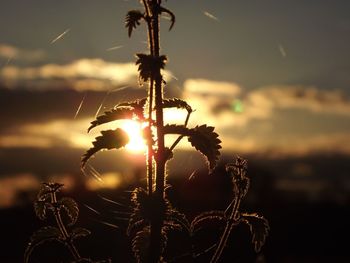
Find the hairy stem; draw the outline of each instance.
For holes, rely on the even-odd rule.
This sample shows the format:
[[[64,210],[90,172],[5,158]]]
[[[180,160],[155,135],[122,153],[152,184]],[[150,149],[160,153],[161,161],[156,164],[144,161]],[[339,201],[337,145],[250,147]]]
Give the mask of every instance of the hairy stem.
[[[185,135],[180,135],[174,142],[169,149],[171,151],[173,150],[182,139],[184,136]],[[188,112],[184,125],[186,127],[188,123],[190,116],[192,112],[193,111],[188,111]]]
[[[216,249],[210,263],[217,263],[219,260],[227,243],[229,237],[234,226],[238,223],[237,218],[239,208],[241,200],[241,197],[239,191],[238,194],[235,198],[233,203],[233,207],[225,228],[225,229],[221,237],[219,244]]]
[[[76,261],[81,260],[81,257],[77,249],[74,245],[70,238],[70,237],[61,217],[60,211],[58,207],[57,206],[57,199],[55,191],[50,194],[51,198],[51,202],[54,206],[54,216],[57,224],[62,235],[64,239],[65,245],[67,246],[71,253],[73,257]]]
[[[148,148],[147,153],[147,184],[148,194],[152,196],[153,188],[153,155],[154,157],[153,144],[152,137],[149,137],[147,144]],[[149,5],[147,4],[147,0],[142,0],[145,9],[146,15],[145,19],[147,24],[148,32],[148,39],[149,47],[151,55],[153,55],[154,51],[154,46],[152,37],[151,20],[150,22],[151,16]],[[149,124],[148,122],[149,131],[149,136],[151,135],[152,119],[153,102],[154,86],[154,80],[152,76],[149,86],[148,103],[149,101],[148,115]]]
[[[163,200],[165,181],[164,183],[165,175],[165,160],[164,137],[164,133],[163,128],[164,124],[163,117],[163,95],[162,78],[160,68],[152,72],[152,79],[155,95],[156,122],[157,138],[157,152],[155,157],[156,167],[156,188],[153,194],[154,200],[156,205],[161,205]],[[158,1],[154,0],[146,1],[146,10],[151,11],[150,24],[148,24],[148,30],[151,34],[150,40],[151,54],[155,57],[159,57],[160,50],[159,39],[159,8]],[[163,215],[159,214],[151,223],[151,230],[149,258],[148,262],[158,263],[161,255],[161,231],[163,223]]]

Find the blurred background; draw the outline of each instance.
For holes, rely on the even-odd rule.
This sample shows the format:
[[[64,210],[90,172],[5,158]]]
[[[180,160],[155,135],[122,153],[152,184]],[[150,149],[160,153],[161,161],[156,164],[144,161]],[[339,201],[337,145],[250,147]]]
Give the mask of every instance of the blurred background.
[[[231,197],[229,180],[223,174],[223,165],[238,155],[248,159],[252,185],[242,209],[262,214],[269,220],[272,229],[261,254],[255,255],[250,244],[249,229],[238,228],[231,239],[222,262],[252,262],[349,262],[348,247],[350,209],[350,2],[339,0],[279,1],[275,0],[257,1],[192,1],[169,1],[164,4],[177,15],[173,31],[168,31],[169,17],[163,16],[161,36],[162,51],[169,59],[164,76],[167,82],[164,96],[184,98],[196,111],[191,116],[190,126],[205,124],[215,126],[223,145],[220,167],[212,175],[208,175],[204,158],[184,140],[169,164],[168,180],[173,186],[169,194],[173,204],[192,218],[203,210],[225,209]],[[82,253],[95,258],[111,257],[114,262],[133,262],[125,229],[129,208],[130,189],[145,185],[144,148],[135,122],[117,122],[101,128],[123,127],[134,139],[126,149],[99,153],[82,172],[79,160],[99,132],[98,128],[87,135],[88,124],[97,116],[120,102],[147,96],[146,87],[139,87],[134,53],[147,52],[147,34],[143,25],[136,29],[130,40],[123,24],[127,10],[140,8],[138,1],[106,0],[101,1],[1,0],[0,16],[0,204],[1,262],[21,262],[24,250],[32,231],[45,224],[35,217],[32,203],[42,182],[51,181],[65,183],[65,194],[76,198],[82,212],[78,224],[93,230],[91,237],[81,243]],[[34,262],[51,262],[52,254],[58,263],[65,258],[65,250],[48,246],[32,254]],[[182,123],[186,112],[170,110],[165,113],[167,123]],[[200,237],[203,248],[210,247],[211,238],[221,231],[213,229],[211,236]],[[204,254],[197,262],[208,262]],[[102,181],[94,179],[97,172]],[[175,241],[184,237],[174,236]]]

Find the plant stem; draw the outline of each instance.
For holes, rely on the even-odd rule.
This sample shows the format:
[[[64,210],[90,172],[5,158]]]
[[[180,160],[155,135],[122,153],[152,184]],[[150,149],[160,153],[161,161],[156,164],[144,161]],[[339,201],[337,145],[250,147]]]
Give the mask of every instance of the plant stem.
[[[77,249],[72,242],[70,238],[70,237],[61,217],[61,215],[59,209],[56,205],[57,203],[57,199],[55,191],[50,194],[51,196],[51,202],[54,206],[54,215],[56,222],[63,237],[66,245],[70,251],[75,260],[77,261],[81,260],[81,257]]]
[[[154,80],[152,76],[149,86],[148,103],[149,101],[148,118],[149,136],[147,143],[148,147],[147,154],[147,184],[148,194],[152,196],[153,190],[153,156],[154,156],[152,136],[151,137],[152,132],[151,128],[153,124],[152,121],[153,102],[154,84]],[[154,46],[152,36],[151,24],[150,19],[151,15],[149,5],[145,2],[148,0],[143,0],[143,4],[146,12],[146,16],[145,19],[147,24],[148,30],[148,39],[149,47],[151,55],[153,55]]]
[[[236,196],[233,204],[233,208],[232,210],[224,231],[221,237],[220,241],[210,262],[211,263],[217,263],[219,260],[227,243],[229,237],[234,226],[238,223],[237,220],[237,215],[241,200],[241,196],[238,190],[238,195]]]
[[[156,127],[157,133],[157,152],[155,157],[156,169],[156,186],[155,191],[152,195],[156,206],[161,206],[163,202],[165,180],[165,162],[164,133],[163,128],[164,124],[163,117],[163,97],[162,76],[159,68],[150,74],[152,75],[149,96],[153,95],[153,90],[155,93]],[[148,14],[148,29],[151,55],[158,59],[159,56],[160,49],[159,40],[159,8],[158,1],[154,0],[147,0],[143,1],[146,11]],[[163,214],[158,214],[160,215],[154,218],[151,223],[150,246],[148,262],[158,263],[161,255],[161,231],[163,223]],[[148,187],[150,187],[151,177],[149,173],[148,183]],[[149,108],[149,114],[151,115],[152,108]],[[148,166],[150,161],[148,158]]]

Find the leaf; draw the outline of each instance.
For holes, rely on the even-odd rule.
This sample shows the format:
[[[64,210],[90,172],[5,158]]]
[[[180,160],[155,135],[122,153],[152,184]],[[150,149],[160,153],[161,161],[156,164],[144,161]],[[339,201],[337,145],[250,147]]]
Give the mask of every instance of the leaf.
[[[146,221],[143,219],[141,219],[137,220],[135,216],[134,218],[130,218],[129,223],[127,230],[127,235],[130,236],[135,232],[140,231],[139,228],[141,228],[141,229],[146,226]],[[139,217],[138,215],[137,217]]]
[[[204,212],[199,215],[195,217],[191,223],[191,232],[193,233],[198,231],[203,228],[202,227],[202,226],[209,222],[214,222],[212,221],[221,222],[225,222],[227,219],[225,215],[225,212],[220,210],[214,210],[210,211]]]
[[[131,118],[136,117],[140,120],[144,120],[143,109],[144,106],[147,100],[146,98],[142,98],[144,99],[137,100],[130,102],[124,102],[117,105],[112,110],[104,112],[104,114],[99,116],[95,120],[91,122],[91,126],[88,128],[88,132],[95,127],[112,121],[124,119],[133,119]]]
[[[170,99],[164,99],[163,102],[163,108],[181,108],[187,110],[188,112],[192,112],[193,111],[191,107],[186,101],[177,98],[174,98]]]
[[[136,55],[137,59],[136,61],[136,65],[138,65],[138,69],[140,76],[140,80],[145,81],[145,82],[149,79],[150,79],[153,74],[161,69],[164,69],[167,58],[165,55],[159,56],[146,55],[146,54],[139,53],[137,54]]]
[[[163,7],[160,7],[160,12],[163,13],[163,12],[168,14],[169,15],[171,20],[171,24],[169,30],[170,31],[173,27],[175,23],[175,15],[169,10]]]
[[[205,125],[200,125],[202,126],[197,126],[191,130],[191,134],[188,139],[193,147],[204,155],[205,155],[209,163],[209,168],[212,169],[216,166],[220,154],[219,150],[221,147],[220,145],[221,141],[222,140],[218,139],[218,134],[214,132],[214,127],[209,126]]]
[[[71,239],[73,240],[77,238],[87,236],[91,234],[91,232],[87,229],[79,227],[78,228],[74,228],[71,233]]]
[[[259,252],[261,248],[264,244],[270,228],[269,225],[268,221],[263,217],[258,215],[259,214],[250,214],[242,213],[243,221],[245,223],[249,225],[250,231],[252,234],[252,243],[254,244],[254,248],[256,252]]]
[[[134,109],[130,107],[122,107],[120,108],[116,108],[109,111],[104,112],[104,114],[97,117],[96,120],[92,121],[90,127],[88,128],[88,132],[92,129],[99,125],[103,124],[117,120],[126,119],[132,119],[132,118],[134,115]]]
[[[232,181],[234,186],[234,190],[235,194],[239,194],[242,198],[243,197],[247,194],[250,184],[250,179],[246,176],[248,164],[247,166],[247,160],[237,156],[235,162],[236,163],[230,163],[226,165],[226,170],[230,175],[232,177]]]
[[[128,36],[131,37],[131,36],[133,29],[137,27],[137,25],[140,25],[140,20],[145,17],[144,16],[139,10],[132,10],[127,13],[125,21],[125,27],[129,28],[128,29]]]
[[[82,163],[82,168],[84,167],[86,163],[90,158],[92,156],[97,152],[103,149],[118,149],[125,146],[129,141],[129,138],[126,132],[119,128],[116,128],[118,129],[103,131],[101,132],[102,136],[99,136],[94,139],[96,139],[93,143],[93,147],[91,148],[83,155],[81,163]]]
[[[138,263],[139,262],[146,262],[146,261],[148,254],[150,242],[150,229],[149,227],[145,227],[142,231],[137,232],[137,233],[133,239],[132,242],[132,249]]]
[[[185,214],[182,213],[175,209],[171,209],[167,211],[166,219],[167,221],[176,223],[180,226],[182,230],[187,230],[189,233],[190,231],[190,224],[185,215]]]
[[[140,120],[144,120],[144,107],[147,101],[147,98],[141,98],[143,99],[138,99],[134,101],[128,102],[123,102],[117,105],[116,108],[119,107],[131,107],[134,109],[134,113],[138,118]]]
[[[49,199],[50,195],[50,194],[52,191],[48,185],[46,184],[42,184],[42,185],[38,193],[37,198],[38,201],[45,201]]]
[[[150,227],[144,227],[143,229],[136,234],[132,241],[132,249],[136,258],[137,262],[148,262],[149,249],[150,241]],[[166,246],[167,242],[167,236],[163,226],[161,233],[161,239],[160,254],[162,254]]]
[[[221,141],[218,137],[218,134],[214,132],[214,127],[209,126],[205,125],[197,126],[191,129],[187,128],[183,125],[164,125],[164,134],[179,134],[183,136],[188,136],[188,140],[195,149],[205,155],[207,159],[209,164],[209,168],[212,169],[215,167],[220,155],[219,149],[221,149],[221,144],[220,146]]]
[[[42,220],[46,219],[46,214],[47,206],[46,201],[41,201],[39,200],[34,202],[34,209],[35,213],[40,220]]]
[[[69,225],[74,225],[76,222],[78,218],[79,213],[79,209],[77,204],[74,199],[67,197],[63,197],[59,202],[61,206],[67,213],[67,214],[71,221]]]
[[[29,258],[35,247],[36,247],[46,242],[53,241],[57,241],[62,242],[63,238],[58,228],[50,226],[49,226],[38,229],[33,235],[32,235],[25,251],[24,258],[24,262],[27,263],[29,262]]]
[[[182,125],[169,124],[165,125],[163,129],[165,135],[166,134],[177,134],[185,136],[187,136],[191,135],[191,129],[188,128],[183,125]]]

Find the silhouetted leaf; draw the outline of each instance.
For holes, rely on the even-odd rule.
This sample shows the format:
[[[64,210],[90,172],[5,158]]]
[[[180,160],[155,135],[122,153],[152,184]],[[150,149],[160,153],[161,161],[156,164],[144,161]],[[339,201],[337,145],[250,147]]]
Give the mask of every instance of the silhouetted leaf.
[[[214,211],[210,211],[204,212],[199,215],[195,217],[191,223],[191,232],[193,233],[199,231],[205,224],[210,223],[216,222],[217,223],[222,222],[226,222],[227,219],[225,215],[225,212],[220,210],[212,210]]]
[[[47,206],[46,201],[35,201],[34,204],[34,210],[37,216],[40,220],[42,220],[46,219],[46,212]]]
[[[146,227],[142,229],[144,230],[139,231],[135,236],[132,241],[132,249],[136,258],[137,262],[148,262],[149,249],[150,243],[150,227]],[[166,246],[167,242],[167,237],[166,233],[162,227],[161,236],[161,245],[160,249],[161,255],[164,250]]]
[[[38,193],[37,198],[38,201],[49,201],[50,199],[50,194],[55,192],[59,192],[64,185],[59,183],[42,183],[42,185]]]
[[[88,132],[97,126],[110,122],[123,119],[131,119],[134,117],[141,121],[144,120],[143,109],[147,99],[143,97],[143,99],[132,101],[134,102],[124,102],[119,104],[115,106],[112,110],[104,112],[104,114],[99,116],[95,120],[91,122],[91,126],[88,128]]]
[[[164,99],[163,102],[163,108],[181,108],[187,110],[188,112],[192,112],[192,108],[191,107],[186,101],[176,98],[171,98],[173,99]]]
[[[168,14],[169,15],[171,20],[171,24],[169,30],[170,31],[173,27],[175,23],[175,15],[169,10],[163,7],[160,7],[160,12],[163,13],[163,12]]]
[[[218,134],[214,132],[214,127],[209,126],[205,125],[200,125],[202,126],[196,126],[195,128],[191,129],[191,134],[188,139],[188,140],[195,149],[199,151],[204,155],[206,156],[209,164],[209,168],[212,169],[215,167],[217,162],[219,158],[220,153],[219,150],[221,148],[220,144],[222,140],[218,139]]]
[[[134,101],[128,102],[123,102],[118,104],[115,108],[120,107],[131,107],[134,109],[134,113],[136,117],[138,117],[139,120],[143,120],[144,118],[144,107],[147,101],[147,98],[141,98],[143,99],[138,99]]]
[[[246,176],[247,168],[247,160],[237,156],[235,163],[230,163],[226,165],[226,170],[230,175],[232,177],[233,187],[234,185],[233,191],[234,189],[235,194],[239,194],[242,197],[244,197],[248,191],[250,184],[250,179]]]
[[[71,233],[71,237],[73,240],[77,238],[87,236],[91,234],[91,233],[88,229],[77,227],[79,228],[74,228]]]
[[[207,159],[209,164],[209,168],[212,169],[215,167],[220,154],[219,149],[221,149],[221,144],[220,146],[221,141],[218,137],[218,134],[214,132],[214,127],[209,126],[205,125],[197,126],[191,129],[187,128],[183,125],[164,125],[164,134],[178,134],[184,136],[188,136],[188,140],[195,149],[205,155]]]
[[[150,229],[149,227],[145,227],[142,231],[137,232],[137,233],[133,239],[132,242],[132,249],[136,258],[137,262],[146,262],[147,256],[148,256],[150,241]]]
[[[268,222],[265,218],[254,213],[255,214],[246,214],[244,213],[240,216],[242,216],[242,221],[248,225],[252,234],[252,243],[254,244],[254,248],[256,252],[259,252],[261,248],[264,244],[270,228]]]
[[[129,138],[126,132],[121,129],[117,128],[116,130],[111,130],[103,131],[101,132],[102,136],[99,136],[95,138],[97,140],[93,142],[93,147],[91,148],[83,155],[82,160],[82,167],[84,167],[86,163],[90,158],[93,155],[97,152],[103,149],[118,149],[125,146],[129,141]]]
[[[160,69],[164,69],[167,59],[165,55],[164,55],[157,57],[140,53],[136,54],[137,59],[136,61],[136,65],[138,65],[138,70],[140,74],[140,80],[145,81],[145,82],[149,79],[151,78],[152,74],[154,74],[154,72],[158,72]]]
[[[63,197],[59,202],[62,208],[66,211],[68,216],[70,219],[71,220],[70,225],[74,225],[76,222],[78,218],[79,213],[79,209],[77,204],[74,199],[67,197]]]
[[[178,225],[179,225],[181,229],[190,232],[190,224],[185,215],[185,214],[179,212],[178,210],[174,209],[170,209],[169,211],[168,209],[166,216],[166,220],[169,222],[173,222]]]
[[[37,198],[38,201],[45,201],[49,199],[50,198],[50,194],[52,191],[48,185],[46,184],[42,184],[42,185],[38,193]]]
[[[127,230],[127,235],[130,236],[144,228],[147,224],[145,220],[143,219],[141,219],[139,211],[138,211],[130,217],[129,224]],[[135,214],[138,213],[138,215]]]
[[[140,20],[145,16],[138,10],[132,10],[128,12],[126,16],[125,25],[128,29],[128,36],[130,37],[134,28],[136,28],[137,25],[140,25]]]
[[[117,120],[126,119],[132,119],[132,118],[134,115],[134,109],[130,107],[119,107],[121,108],[116,108],[109,111],[104,112],[104,114],[97,117],[96,120],[95,120],[91,122],[91,126],[88,128],[88,132],[95,127],[100,125],[103,124]]]
[[[62,242],[63,238],[58,228],[50,226],[49,226],[38,229],[33,235],[32,235],[25,251],[24,258],[24,262],[27,263],[29,262],[29,258],[35,247],[36,247],[46,242],[53,241],[57,241]]]

